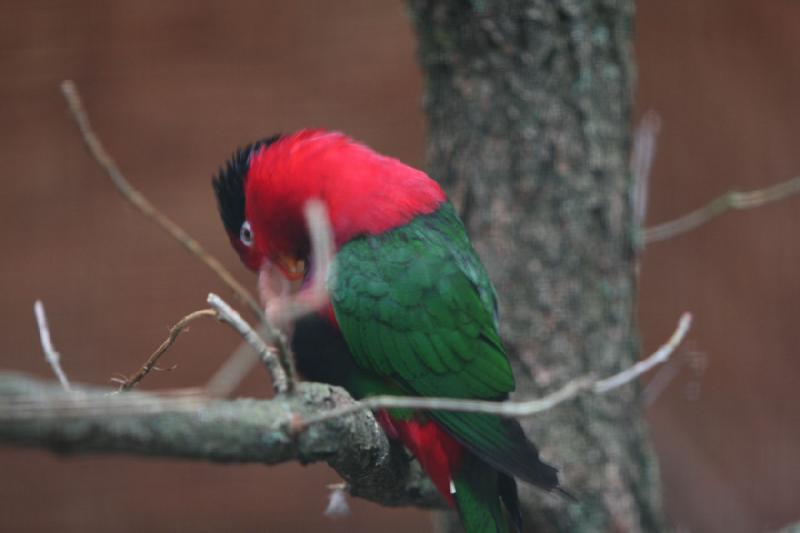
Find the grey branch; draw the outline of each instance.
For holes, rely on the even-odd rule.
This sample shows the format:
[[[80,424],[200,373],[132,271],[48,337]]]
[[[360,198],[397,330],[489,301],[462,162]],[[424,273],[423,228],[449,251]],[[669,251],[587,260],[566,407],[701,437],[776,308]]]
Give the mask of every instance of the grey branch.
[[[271,400],[242,399],[233,401],[212,400],[200,390],[175,391],[171,396],[132,392],[122,395],[109,395],[109,389],[81,387],[70,393],[55,385],[16,375],[0,375],[0,443],[34,446],[64,453],[125,453],[156,457],[172,457],[225,462],[257,462],[268,464],[297,460],[303,463],[326,460],[348,483],[350,493],[387,505],[443,506],[443,501],[416,464],[409,461],[403,452],[390,444],[368,409],[380,407],[408,407],[496,413],[505,416],[528,416],[550,409],[586,391],[605,393],[632,381],[657,364],[666,361],[687,333],[691,319],[688,313],[683,315],[674,334],[664,345],[646,360],[606,380],[598,381],[589,377],[575,379],[547,397],[521,402],[487,402],[447,399],[403,398],[372,398],[356,404],[343,389],[321,384],[303,382],[292,395],[280,394]],[[209,302],[220,315],[231,316],[231,312],[210,294]],[[256,336],[248,326],[242,334]],[[257,346],[256,350],[266,353],[269,349]]]
[[[444,507],[443,501],[415,462],[410,462],[402,450],[389,442],[371,414],[365,411],[329,424],[319,424],[301,433],[293,429],[295,418],[354,403],[349,395],[340,388],[314,383],[301,383],[291,397],[281,395],[271,400],[240,399],[232,401],[211,401],[191,393],[172,398],[134,391],[110,396],[112,389],[73,386],[74,394],[69,394],[58,385],[15,374],[0,374],[0,443],[42,448],[61,453],[122,453],[153,457],[170,457],[228,463],[260,463],[269,465],[295,460],[304,463],[325,461],[346,480],[350,493],[385,505],[402,506]],[[98,406],[96,415],[86,415],[88,405]],[[154,412],[136,411],[149,404]]]

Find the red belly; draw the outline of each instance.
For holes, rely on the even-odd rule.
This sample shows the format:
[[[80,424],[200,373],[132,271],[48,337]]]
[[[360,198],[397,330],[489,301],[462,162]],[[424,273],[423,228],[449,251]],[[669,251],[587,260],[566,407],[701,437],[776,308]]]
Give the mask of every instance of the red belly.
[[[386,411],[382,410],[375,414],[379,422],[389,437],[399,439],[416,458],[435,485],[449,503],[454,504],[450,489],[450,485],[453,474],[458,470],[463,452],[463,446],[433,421],[401,420],[391,418]]]

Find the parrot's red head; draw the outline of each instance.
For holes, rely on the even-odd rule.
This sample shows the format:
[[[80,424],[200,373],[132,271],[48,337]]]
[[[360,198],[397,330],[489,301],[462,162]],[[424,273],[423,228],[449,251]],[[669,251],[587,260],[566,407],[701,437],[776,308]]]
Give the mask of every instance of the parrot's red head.
[[[409,167],[394,159],[380,155],[340,133],[317,130],[303,130],[290,135],[272,137],[249,145],[237,151],[213,181],[221,217],[232,244],[248,268],[258,270],[268,263],[276,264],[287,278],[296,279],[302,276],[307,265],[310,246],[303,209],[309,200],[316,199],[323,201],[329,215],[336,249],[354,237],[364,234],[377,234],[405,224],[417,215],[432,213],[446,198],[439,185],[422,172]]]

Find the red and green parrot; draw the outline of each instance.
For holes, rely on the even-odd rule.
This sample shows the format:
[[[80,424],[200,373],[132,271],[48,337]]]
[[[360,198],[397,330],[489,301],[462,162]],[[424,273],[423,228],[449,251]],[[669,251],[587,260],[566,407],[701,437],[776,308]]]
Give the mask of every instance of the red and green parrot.
[[[304,213],[306,203],[313,199],[323,202],[329,215],[335,247],[332,278],[327,287],[328,305],[295,323],[291,341],[299,372],[307,379],[344,386],[355,399],[380,394],[428,397],[446,397],[503,401],[515,389],[514,377],[499,335],[496,294],[455,210],[438,184],[424,173],[378,153],[340,133],[306,129],[297,133],[263,139],[237,151],[212,181],[225,230],[245,265],[264,276],[277,269],[285,278],[309,284],[314,271]],[[538,452],[517,421],[485,414],[393,409],[376,413],[387,436],[400,440],[417,459],[445,499],[456,508],[468,533],[507,532],[510,526],[522,528],[516,478],[549,491],[560,491],[556,469],[541,461]]]

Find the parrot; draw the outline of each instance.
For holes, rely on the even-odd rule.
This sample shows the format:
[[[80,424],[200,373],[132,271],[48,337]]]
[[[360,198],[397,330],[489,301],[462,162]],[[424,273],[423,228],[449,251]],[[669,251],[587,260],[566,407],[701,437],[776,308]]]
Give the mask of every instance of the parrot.
[[[325,304],[295,321],[290,341],[298,371],[305,379],[343,386],[356,400],[374,395],[392,395],[504,401],[515,388],[514,376],[498,330],[498,305],[495,291],[459,217],[440,185],[425,173],[379,153],[341,133],[319,129],[308,129],[255,141],[237,150],[211,179],[220,217],[230,242],[244,264],[261,278],[277,272],[287,280],[300,283],[299,295],[314,275],[314,261],[304,207],[310,200],[320,201],[327,209],[333,241],[332,273],[325,285]],[[467,533],[521,531],[522,521],[516,478],[550,492],[569,494],[559,486],[557,469],[543,462],[534,443],[527,438],[517,420],[489,414],[388,408],[374,413],[387,437],[400,441],[419,463],[448,504],[455,508]]]

